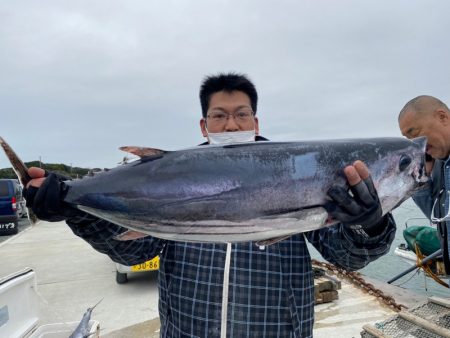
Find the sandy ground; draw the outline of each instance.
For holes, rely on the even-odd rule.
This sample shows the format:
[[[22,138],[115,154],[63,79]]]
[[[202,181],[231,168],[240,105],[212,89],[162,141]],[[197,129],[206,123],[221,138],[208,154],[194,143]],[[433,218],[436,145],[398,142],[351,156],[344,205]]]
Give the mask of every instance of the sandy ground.
[[[87,308],[102,300],[94,310],[92,318],[100,323],[101,338],[155,338],[159,336],[157,276],[155,272],[130,274],[128,284],[117,284],[115,280],[115,264],[105,255],[98,253],[85,242],[73,234],[68,226],[62,222],[56,223],[40,222],[35,226],[23,229],[18,235],[7,238],[0,242],[0,278],[28,267],[34,269],[37,282],[39,325],[55,323],[78,322]],[[392,310],[383,306],[372,296],[366,294],[353,286],[344,283],[339,293],[339,300],[332,303],[316,306],[316,319],[314,336],[327,338],[332,336],[347,337],[358,336],[363,324],[374,323],[392,315]],[[395,296],[401,304],[416,303],[424,299],[406,291],[383,283],[376,286],[384,289],[387,293]]]

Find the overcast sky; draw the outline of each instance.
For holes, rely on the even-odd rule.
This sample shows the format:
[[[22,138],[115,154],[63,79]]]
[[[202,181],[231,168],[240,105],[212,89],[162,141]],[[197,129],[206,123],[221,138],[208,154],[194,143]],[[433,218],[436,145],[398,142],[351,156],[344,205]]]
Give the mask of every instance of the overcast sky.
[[[277,141],[362,137],[400,136],[397,123],[398,112],[409,99],[422,94],[434,95],[450,105],[450,1],[341,1],[213,1],[148,1],[15,1],[0,2],[0,133],[26,162],[40,158],[45,162],[63,163],[86,167],[114,167],[125,156],[117,148],[127,144],[175,150],[203,142],[199,127],[201,113],[198,95],[199,86],[205,75],[231,71],[245,73],[254,81],[260,96],[258,111],[261,135]],[[5,156],[0,155],[0,169],[9,166]]]

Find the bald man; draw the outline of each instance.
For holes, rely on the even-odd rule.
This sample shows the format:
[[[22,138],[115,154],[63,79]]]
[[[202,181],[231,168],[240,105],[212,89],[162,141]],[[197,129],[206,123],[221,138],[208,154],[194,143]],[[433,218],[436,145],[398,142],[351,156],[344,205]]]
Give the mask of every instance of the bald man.
[[[444,254],[444,258],[445,268],[448,276],[450,273],[450,257],[449,250],[450,228],[449,201],[450,181],[450,111],[446,104],[440,100],[431,96],[423,95],[410,100],[403,108],[399,114],[398,120],[400,129],[403,135],[410,139],[421,136],[427,136],[427,145],[426,149],[427,157],[427,172],[431,175],[432,179],[426,189],[419,191],[413,198],[415,202],[429,219],[437,225],[438,232]]]

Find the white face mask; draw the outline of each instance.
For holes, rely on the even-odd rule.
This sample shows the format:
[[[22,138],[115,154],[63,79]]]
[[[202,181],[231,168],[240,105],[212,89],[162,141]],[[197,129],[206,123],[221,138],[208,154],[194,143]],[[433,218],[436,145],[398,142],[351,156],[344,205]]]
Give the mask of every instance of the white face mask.
[[[254,129],[247,131],[226,132],[216,133],[207,133],[209,141],[210,144],[218,145],[235,143],[250,142],[255,141],[256,134]]]

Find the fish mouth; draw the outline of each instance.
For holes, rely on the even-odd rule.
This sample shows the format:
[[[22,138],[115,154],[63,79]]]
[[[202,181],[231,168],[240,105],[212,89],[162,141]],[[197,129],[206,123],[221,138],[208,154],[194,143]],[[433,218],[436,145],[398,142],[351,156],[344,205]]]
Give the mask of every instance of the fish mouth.
[[[430,179],[430,178],[427,174],[425,168],[425,163],[426,159],[425,158],[425,153],[421,158],[420,163],[417,164],[413,169],[411,174],[415,182],[419,183],[419,185],[427,183]]]

